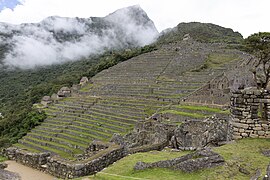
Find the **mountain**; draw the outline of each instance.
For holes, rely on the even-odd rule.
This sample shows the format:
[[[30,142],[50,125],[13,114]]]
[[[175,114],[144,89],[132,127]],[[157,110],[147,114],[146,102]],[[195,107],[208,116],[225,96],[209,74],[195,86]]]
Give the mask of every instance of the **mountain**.
[[[184,35],[188,34],[195,40],[200,42],[213,43],[223,42],[228,43],[239,43],[243,41],[243,37],[239,32],[235,32],[231,29],[230,28],[226,28],[213,24],[209,23],[191,22],[189,23],[181,23],[179,24],[175,27],[171,29],[164,30],[160,35],[158,41],[160,44],[165,43],[175,42],[181,40],[182,40]]]
[[[46,18],[39,23],[35,23],[16,25],[12,25],[4,23],[0,23],[0,58],[2,58],[2,66],[13,66],[26,69],[41,65],[49,65],[68,61],[72,61],[87,57],[94,54],[100,54],[109,50],[132,48],[146,45],[151,43],[156,39],[158,32],[154,24],[143,10],[138,6],[132,6],[126,8],[120,9],[109,15],[104,17],[76,18],[71,18],[54,16]]]

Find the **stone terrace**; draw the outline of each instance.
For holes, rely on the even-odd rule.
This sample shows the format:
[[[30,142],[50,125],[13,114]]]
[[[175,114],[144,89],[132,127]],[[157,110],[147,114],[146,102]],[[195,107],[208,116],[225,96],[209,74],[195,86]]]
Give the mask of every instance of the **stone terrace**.
[[[43,124],[35,128],[18,142],[14,146],[34,152],[49,152],[62,157],[76,160],[77,156],[84,153],[85,150],[93,140],[108,141],[114,133],[125,134],[132,130],[136,122],[150,116],[159,109],[172,103],[178,104],[182,98],[186,96],[202,86],[213,78],[234,66],[236,62],[225,63],[218,67],[206,69],[198,72],[192,71],[205,63],[205,61],[210,53],[226,53],[231,50],[222,49],[222,45],[208,45],[190,41],[188,42],[182,42],[165,46],[156,51],[141,55],[133,58],[101,72],[92,78],[90,83],[86,84],[79,92],[71,97],[61,100],[45,109],[48,117]],[[242,52],[234,51],[236,55]]]

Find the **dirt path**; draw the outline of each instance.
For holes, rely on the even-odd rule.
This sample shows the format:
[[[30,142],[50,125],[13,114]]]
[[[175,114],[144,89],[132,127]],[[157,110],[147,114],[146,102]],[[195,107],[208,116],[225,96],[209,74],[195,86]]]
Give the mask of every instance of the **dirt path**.
[[[4,162],[8,164],[8,168],[4,169],[6,170],[17,173],[21,176],[22,180],[55,180],[57,179],[52,176],[39,171],[28,167],[20,164],[14,161],[5,161],[7,162]]]

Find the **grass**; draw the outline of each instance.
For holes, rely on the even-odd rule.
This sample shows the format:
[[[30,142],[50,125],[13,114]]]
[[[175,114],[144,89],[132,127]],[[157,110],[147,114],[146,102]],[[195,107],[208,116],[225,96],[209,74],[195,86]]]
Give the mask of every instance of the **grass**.
[[[177,115],[190,117],[193,118],[205,118],[206,116],[202,114],[194,113],[185,112],[173,110],[165,110],[161,112],[162,114],[169,113]]]
[[[0,156],[0,162],[3,162],[7,160],[7,158],[2,156]]]
[[[132,170],[137,161],[150,162],[154,162],[162,160],[170,159],[184,155],[190,152],[153,151],[145,153],[139,153],[128,156],[118,161],[114,164],[105,169],[94,176],[90,176],[82,179],[101,180],[105,180],[109,179],[112,180],[145,179],[162,180],[164,179],[169,180],[173,180],[177,179],[182,180],[207,179],[212,180],[217,180],[230,179],[239,180],[250,179],[251,176],[254,175],[256,170],[259,169],[261,170],[263,175],[261,177],[265,174],[265,170],[268,164],[269,164],[270,158],[262,155],[261,151],[266,149],[270,149],[270,140],[266,139],[243,139],[220,147],[214,148],[214,151],[220,153],[224,157],[226,162],[224,166],[203,170],[197,172],[191,173],[185,173],[181,171],[175,171],[168,169],[156,168],[139,171]],[[247,175],[240,172],[239,167],[246,169],[250,174]]]
[[[221,66],[230,62],[238,59],[238,56],[231,54],[229,54],[213,53],[209,55],[204,64],[199,67],[192,70],[190,71],[193,72],[199,72],[209,68],[216,68],[221,67]]]
[[[178,106],[174,106],[181,109],[185,109],[195,111],[203,111],[217,113],[229,114],[230,113],[229,110],[223,110],[219,108],[213,108],[205,106],[196,106],[184,105],[180,105]]]

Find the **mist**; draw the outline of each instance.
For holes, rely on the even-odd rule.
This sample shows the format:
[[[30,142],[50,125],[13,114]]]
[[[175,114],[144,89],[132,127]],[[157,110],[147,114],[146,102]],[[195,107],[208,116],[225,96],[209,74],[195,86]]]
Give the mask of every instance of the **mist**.
[[[4,40],[0,35],[0,44],[7,43],[11,48],[5,55],[3,62],[4,66],[26,69],[34,68],[38,66],[44,66],[79,60],[95,54],[100,54],[109,49],[129,48],[130,44],[134,46],[143,46],[151,43],[157,38],[158,33],[152,21],[147,16],[145,12],[138,6],[134,6],[121,9],[103,18],[98,19],[98,21],[95,21],[90,18],[86,19],[76,18],[48,17],[39,23],[33,24],[12,25],[0,23],[0,33],[12,34],[12,37]],[[96,28],[97,25],[101,27]]]

